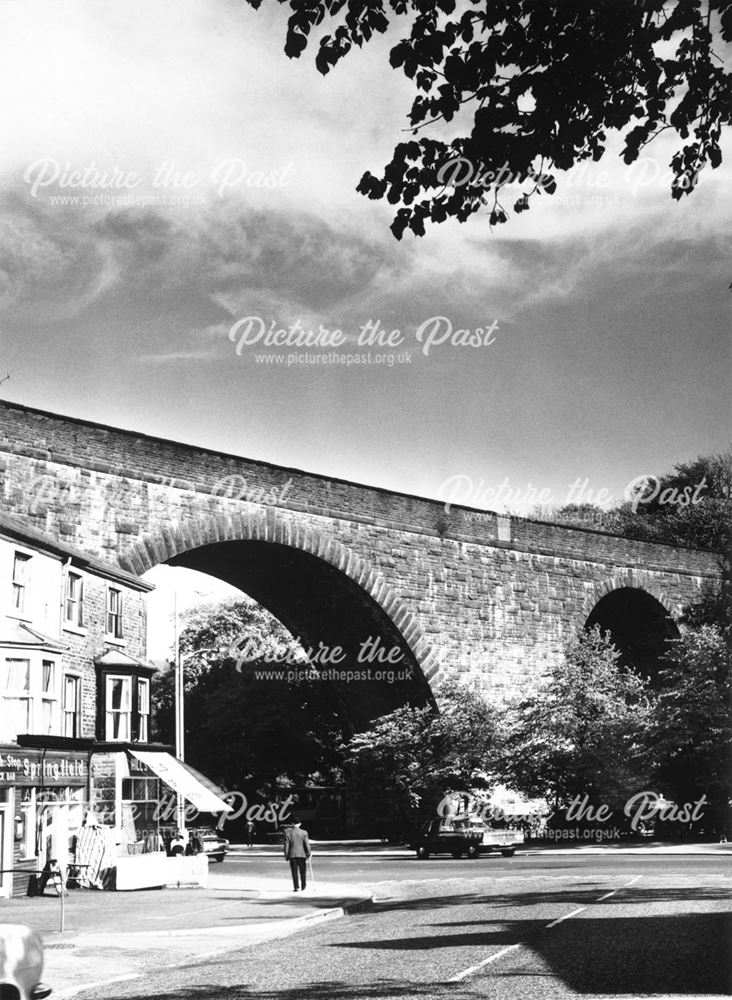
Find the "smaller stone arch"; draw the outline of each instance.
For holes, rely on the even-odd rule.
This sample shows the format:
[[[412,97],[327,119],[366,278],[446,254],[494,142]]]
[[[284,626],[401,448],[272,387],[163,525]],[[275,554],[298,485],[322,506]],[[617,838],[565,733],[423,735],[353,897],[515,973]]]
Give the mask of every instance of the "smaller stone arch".
[[[656,683],[669,642],[680,637],[675,614],[679,612],[662,590],[632,571],[616,575],[593,588],[593,595],[585,603],[579,628],[589,628],[598,625],[603,633],[609,632],[620,654],[620,664],[625,667],[633,667],[652,684]]]
[[[594,607],[602,598],[613,591],[625,588],[642,590],[646,592],[663,606],[666,611],[673,619],[677,620],[682,610],[682,604],[670,598],[668,594],[650,574],[629,568],[621,572],[618,572],[600,581],[587,586],[584,600],[576,616],[576,626],[581,628]]]
[[[389,617],[411,651],[424,677],[431,685],[439,672],[440,656],[426,637],[416,617],[406,606],[384,577],[351,549],[328,533],[303,523],[294,512],[269,507],[250,513],[219,513],[190,519],[172,526],[163,526],[157,531],[144,534],[119,554],[118,561],[122,568],[139,575],[192,549],[221,542],[238,541],[264,541],[295,548],[321,559],[340,571],[368,594]]]

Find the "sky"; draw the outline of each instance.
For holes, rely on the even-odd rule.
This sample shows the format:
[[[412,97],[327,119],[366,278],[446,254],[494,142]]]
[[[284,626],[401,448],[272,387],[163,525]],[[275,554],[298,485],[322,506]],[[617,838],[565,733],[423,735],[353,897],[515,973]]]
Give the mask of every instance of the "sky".
[[[242,592],[217,578],[190,569],[159,564],[145,573],[143,578],[155,588],[147,596],[147,658],[155,663],[175,660],[176,634],[180,635],[185,628],[186,613],[194,608],[215,607],[222,602],[243,599]]]
[[[671,147],[662,136],[634,169],[624,168],[614,148],[598,165],[560,178],[558,192],[492,232],[485,218],[428,228],[426,238],[395,241],[388,229],[393,210],[355,193],[364,170],[379,172],[404,134],[411,89],[387,64],[393,35],[354,53],[324,79],[308,54],[293,62],[284,55],[285,12],[270,3],[257,12],[238,0],[5,0],[0,35],[0,376],[5,399],[300,469],[441,500],[453,482],[457,501],[488,508],[520,507],[531,486],[558,505],[570,499],[620,498],[629,481],[727,446],[730,439],[730,256],[732,208],[729,140],[724,167],[704,175],[692,197],[673,202],[667,185]],[[376,320],[385,331],[399,330],[395,348],[372,348],[371,364],[273,363],[274,348],[245,342],[273,324],[343,332],[343,352],[367,353],[356,341],[363,325]],[[438,342],[445,331],[492,329],[480,348]],[[503,503],[486,502],[485,491],[507,482]]]

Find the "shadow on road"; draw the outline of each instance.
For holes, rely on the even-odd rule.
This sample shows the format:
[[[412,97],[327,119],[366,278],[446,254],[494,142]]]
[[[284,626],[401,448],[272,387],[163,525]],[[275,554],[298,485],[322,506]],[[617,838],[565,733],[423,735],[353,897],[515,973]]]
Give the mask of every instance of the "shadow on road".
[[[460,895],[460,903],[467,905],[473,904],[498,908],[515,907],[519,908],[540,905],[561,904],[590,905],[598,902],[598,893],[602,894],[602,889],[612,892],[612,887],[592,885],[587,887],[541,891],[502,893],[498,892],[484,892]],[[602,902],[601,906],[682,902],[730,900],[730,892],[728,887],[697,886],[685,888],[658,888],[649,886],[635,885],[621,891]],[[421,911],[456,905],[456,895],[425,896],[417,898],[376,901],[370,909],[371,913],[385,913],[402,909]],[[453,921],[444,926],[455,926]]]
[[[338,981],[328,981],[299,985],[290,989],[276,990],[272,989],[254,990],[245,985],[235,986],[215,986],[207,985],[183,987],[169,993],[151,993],[128,994],[125,1000],[149,1000],[153,995],[156,1000],[400,1000],[404,998],[434,998],[437,994],[435,984],[423,984],[392,980],[379,980],[368,984],[358,983],[354,984]],[[474,1000],[485,995],[468,987],[450,984],[449,1000]]]
[[[732,989],[732,962],[729,945],[732,935],[732,914],[710,913],[623,918],[584,919],[566,922],[530,942],[528,948],[569,990],[581,994],[627,994],[631,996],[681,994],[729,994]],[[491,971],[493,976],[534,976],[537,972],[519,967],[527,952],[520,948],[512,970],[498,966]]]
[[[547,929],[545,920],[493,921],[494,930],[417,936],[367,941],[333,942],[328,947],[398,951],[430,951],[441,948],[474,947],[489,950],[523,942],[524,947],[503,964],[499,963],[476,977],[476,983],[482,977],[545,976],[548,970],[576,994],[611,994],[654,995],[711,993],[729,995],[732,990],[732,913],[706,913],[653,916],[613,917],[584,917]],[[437,927],[467,926],[462,924],[436,924]],[[537,957],[543,967],[537,970]]]

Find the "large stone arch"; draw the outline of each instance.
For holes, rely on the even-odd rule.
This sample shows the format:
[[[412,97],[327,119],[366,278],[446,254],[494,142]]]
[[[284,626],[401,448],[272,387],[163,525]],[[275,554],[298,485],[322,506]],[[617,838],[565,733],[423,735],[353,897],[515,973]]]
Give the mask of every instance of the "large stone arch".
[[[132,544],[120,552],[119,562],[122,567],[139,575],[159,564],[168,563],[190,550],[217,543],[250,541],[269,542],[301,551],[325,562],[342,573],[367,594],[389,618],[411,652],[422,674],[431,687],[438,678],[440,665],[439,655],[425,636],[419,623],[384,577],[346,545],[323,532],[304,524],[295,515],[280,509],[269,507],[253,513],[220,514],[190,519],[152,533],[145,533]]]

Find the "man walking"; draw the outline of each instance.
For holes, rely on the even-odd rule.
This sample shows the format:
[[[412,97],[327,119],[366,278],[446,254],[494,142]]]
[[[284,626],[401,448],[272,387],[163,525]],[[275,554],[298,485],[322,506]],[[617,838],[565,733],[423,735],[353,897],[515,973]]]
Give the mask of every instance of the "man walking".
[[[284,834],[284,857],[289,860],[293,882],[293,891],[306,890],[306,869],[307,861],[311,855],[311,849],[307,832],[301,828],[300,821],[293,816],[291,826],[287,827]]]

